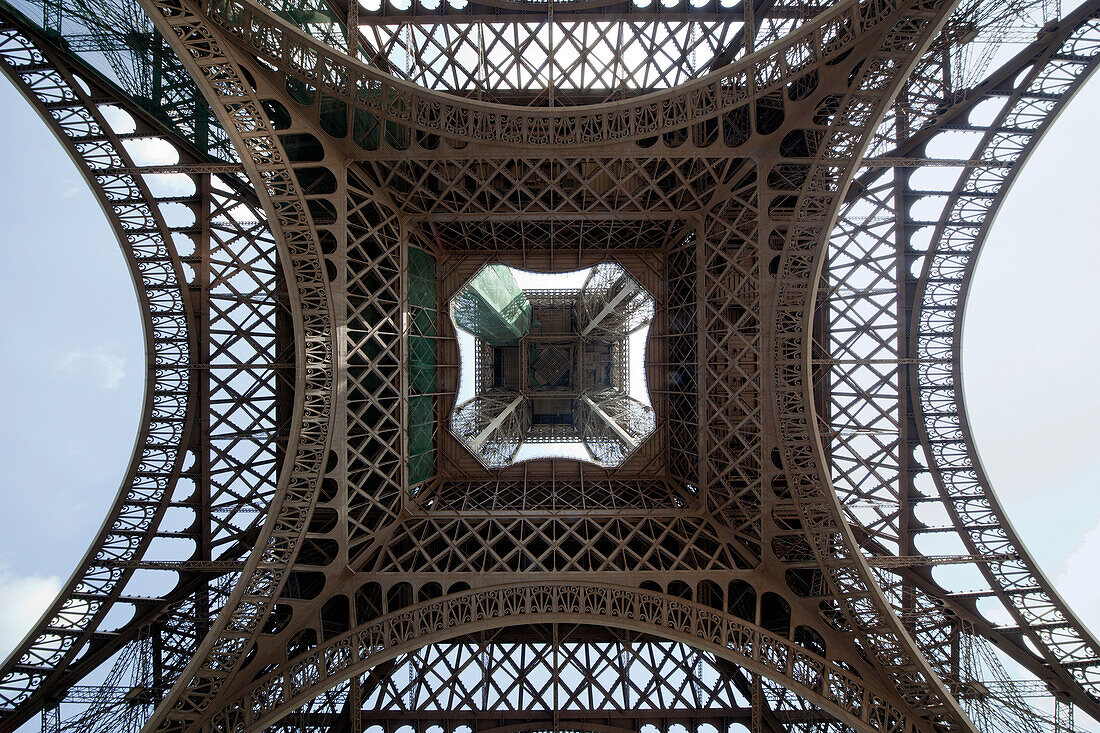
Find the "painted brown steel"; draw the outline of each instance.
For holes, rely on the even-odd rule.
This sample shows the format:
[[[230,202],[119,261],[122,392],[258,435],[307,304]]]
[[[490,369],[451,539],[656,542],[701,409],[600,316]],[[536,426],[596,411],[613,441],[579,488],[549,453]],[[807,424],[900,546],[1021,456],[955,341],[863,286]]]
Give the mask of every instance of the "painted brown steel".
[[[146,9],[195,79],[218,84],[204,87],[217,114],[227,126],[263,205],[279,248],[289,289],[296,367],[293,414],[285,464],[265,522],[240,579],[196,653],[148,723],[146,729],[181,729],[197,711],[202,711],[240,663],[268,615],[300,547],[317,495],[328,451],[335,411],[332,405],[333,394],[335,339],[333,305],[325,283],[325,270],[317,234],[299,186],[273,128],[236,66],[219,53],[217,42],[194,25],[188,25],[189,11],[183,3],[147,4]]]
[[[944,7],[930,4],[911,10],[909,32],[884,38],[853,82],[848,97],[840,99],[817,146],[818,157],[844,162],[833,164],[818,162],[809,165],[784,237],[784,249],[778,268],[778,288],[773,351],[775,375],[775,409],[784,469],[793,499],[802,521],[801,528],[842,610],[865,645],[892,676],[903,699],[921,714],[929,726],[945,725],[973,729],[972,723],[923,655],[884,598],[852,534],[832,486],[825,453],[818,433],[810,364],[813,355],[812,326],[825,242],[859,158],[870,142],[869,130],[878,124],[897,91],[940,25],[946,20]],[[897,53],[906,58],[903,71],[878,62],[875,54]]]
[[[202,14],[238,41],[248,53],[255,54],[288,75],[379,119],[438,135],[455,148],[484,156],[490,150],[470,148],[471,143],[534,150],[550,145],[563,152],[572,147],[590,150],[602,145],[634,142],[710,119],[767,93],[778,91],[819,65],[844,55],[881,21],[882,15],[859,16],[854,3],[841,3],[768,47],[715,72],[675,88],[617,102],[566,107],[529,108],[490,103],[450,96],[397,79],[328,48],[252,0],[233,0],[227,3],[205,1]],[[897,4],[884,2],[888,9]]]
[[[705,606],[635,589],[581,582],[558,584],[520,584],[482,589],[446,597],[390,614],[329,641],[281,670],[255,682],[242,697],[233,700],[222,710],[210,711],[207,724],[216,730],[261,731],[305,701],[378,663],[437,640],[444,640],[482,629],[537,622],[596,624],[646,631],[705,650],[753,670],[812,700],[838,719],[862,731],[873,731],[882,716],[895,716],[898,711],[880,707],[882,703],[864,681],[768,631]],[[913,720],[896,719],[898,731],[918,730]]]
[[[1018,623],[1019,631],[1031,640],[1074,701],[1095,716],[1100,709],[1100,645],[1063,601],[1021,543],[983,472],[967,419],[961,381],[962,331],[966,297],[978,258],[996,214],[1019,171],[1063,108],[1100,63],[1100,21],[1096,3],[1086,3],[1061,23],[1073,31],[1062,47],[1047,50],[1017,84],[1001,91],[1006,104],[977,146],[974,157],[1012,165],[994,176],[979,169],[965,170],[949,197],[939,221],[922,272],[912,327],[917,336],[912,345],[914,359],[933,356],[948,360],[944,363],[911,366],[920,389],[916,409],[932,471],[955,530],[969,551],[1009,553],[1013,559],[978,564],[993,593]],[[1012,132],[999,131],[1009,119],[1018,120]],[[977,199],[965,195],[976,189],[989,196]]]
[[[49,39],[41,38],[33,25],[11,10],[9,19],[50,53],[51,65],[75,74],[91,85],[94,102],[124,111],[136,122],[139,131],[118,136],[122,139],[157,139],[179,152],[181,162],[173,166],[104,167],[98,170],[103,176],[181,173],[191,177],[203,191],[190,196],[157,196],[154,203],[179,202],[190,207],[200,222],[187,234],[201,246],[185,260],[197,271],[189,291],[202,322],[199,330],[204,364],[186,363],[199,385],[201,409],[193,420],[203,428],[193,432],[187,447],[198,459],[186,475],[197,484],[191,497],[173,497],[170,509],[192,508],[207,497],[189,530],[171,534],[195,539],[197,560],[237,561],[254,541],[257,521],[261,521],[274,481],[276,426],[272,394],[279,372],[294,365],[277,363],[273,343],[280,304],[275,278],[274,245],[250,187],[239,179],[241,165],[209,162],[207,157],[94,70]],[[137,605],[132,620],[108,633],[95,632],[93,645],[34,691],[31,697],[5,716],[4,725],[18,726],[43,707],[67,698],[67,688],[123,649],[154,633],[160,650],[155,678],[171,680],[177,676],[207,629],[202,617],[218,609],[222,580],[215,575],[193,575],[190,564],[107,559],[102,566],[124,570],[155,569],[181,575],[177,587],[158,598],[118,596],[116,602]],[[118,202],[132,205],[140,200],[131,196]],[[150,700],[164,691],[156,683]],[[196,432],[206,437],[197,443]]]
[[[51,47],[8,20],[0,26],[0,63],[4,72],[45,121],[80,170],[104,212],[120,244],[134,282],[144,332],[148,374],[142,417],[131,463],[112,508],[86,554],[47,612],[5,663],[0,674],[0,705],[7,714],[71,662],[90,640],[108,610],[116,603],[134,569],[121,564],[141,557],[154,536],[182,466],[195,407],[196,383],[190,369],[196,344],[195,315],[184,292],[186,283],[181,262],[157,203],[140,175],[118,170],[135,168],[129,152],[104,118],[95,101],[65,65],[53,62]]]
[[[914,515],[914,504],[940,501],[909,488],[912,504],[896,485],[899,476],[928,470],[914,465],[904,435],[917,435],[917,424],[907,425],[904,380],[906,363],[934,371],[952,361],[939,355],[908,358],[909,325],[899,314],[915,295],[916,280],[909,284],[911,266],[920,256],[919,247],[909,245],[917,227],[925,225],[907,216],[915,201],[936,205],[938,195],[949,199],[958,175],[944,172],[951,183],[914,190],[902,183],[900,191],[880,169],[863,174],[849,190],[849,205],[858,216],[842,215],[834,236],[829,297],[834,329],[843,335],[829,346],[845,358],[832,360],[836,380],[828,390],[833,399],[832,441],[848,429],[852,437],[843,437],[841,450],[833,449],[836,483],[858,536],[869,552],[882,554],[888,562],[900,544],[925,531],[955,532],[954,526],[927,529]],[[898,569],[879,576],[905,617],[911,620],[916,640],[930,660],[952,679],[957,676],[958,629],[985,636],[1058,691],[1066,685],[1052,670],[1058,666],[1024,646],[1021,630],[995,627],[974,609],[973,598],[994,596],[992,589],[952,595],[936,584],[927,571]],[[1088,60],[1080,53],[1062,53],[1057,49],[1092,10],[1083,6],[1058,24],[1048,25],[1033,44],[996,70],[976,88],[964,92],[925,127],[913,129],[897,143],[898,147],[875,160],[897,167],[892,176],[901,179],[909,169],[953,162],[954,167],[1005,170],[1014,167],[1013,159],[970,158],[956,161],[929,159],[922,150],[941,133],[957,130],[1020,132],[1019,124],[971,125],[967,114],[985,100],[1007,99],[1014,89],[1012,80],[1053,54],[1063,62]],[[970,555],[976,564],[1011,552]],[[1089,698],[1075,695],[1085,709],[1095,705]],[[843,449],[848,442],[859,443],[860,451]],[[974,191],[963,196],[974,200]]]
[[[371,605],[339,598],[374,583],[393,612],[397,591],[438,596],[443,576],[480,594],[520,573],[540,573],[540,581],[558,590],[605,581],[720,600],[730,577],[794,604],[787,612],[880,690],[876,725],[967,727],[937,675],[955,680],[943,656],[949,623],[928,583],[911,605],[889,573],[868,570],[853,542],[889,543],[907,533],[904,513],[853,525],[850,537],[821,477],[839,453],[823,452],[801,430],[814,425],[812,382],[825,370],[870,368],[879,374],[938,368],[944,357],[904,358],[903,350],[802,354],[794,342],[811,338],[801,319],[816,300],[809,231],[822,236],[866,138],[875,135],[873,166],[960,165],[979,172],[1004,170],[1002,160],[939,161],[898,156],[882,146],[925,125],[935,107],[936,51],[922,57],[917,74],[906,71],[944,7],[866,3],[831,10],[770,48],[684,86],[607,104],[534,109],[462,99],[390,79],[316,43],[256,3],[190,5],[164,0],[158,20],[180,34],[177,45],[245,154],[260,191],[277,200],[275,228],[298,245],[320,232],[334,236],[320,258],[300,247],[287,271],[292,308],[303,304],[299,276],[331,304],[332,328],[347,337],[282,336],[333,382],[335,399],[313,401],[308,426],[212,419],[209,458],[246,475],[249,459],[232,446],[252,433],[316,440],[323,415],[332,421],[324,474],[334,483],[316,513],[305,482],[290,515],[271,520],[237,592],[206,642],[177,643],[174,660],[156,668],[179,682],[157,714],[172,729],[187,729],[246,690],[252,673],[291,675],[297,632],[332,633],[321,604],[371,612]],[[658,315],[651,362],[669,382],[654,390],[659,447],[619,473],[591,473],[557,460],[490,478],[443,450],[432,481],[410,488],[405,466],[409,377],[405,366],[409,246],[463,254],[440,266],[443,273],[492,256],[553,268],[630,257],[668,310]],[[357,150],[324,127],[318,109],[296,102],[288,84],[347,90],[346,75],[365,74],[394,92],[380,110],[379,98],[353,99],[353,107],[398,130],[441,130],[436,103],[484,117],[489,109],[511,122],[480,127],[463,124],[435,149],[415,141],[407,151],[383,139],[378,150]],[[303,172],[266,124],[258,98],[289,108],[288,139],[316,136],[335,189],[289,192]],[[819,146],[808,153],[778,149],[759,117],[742,125],[749,143],[696,141],[694,134],[751,99],[744,111],[787,113],[786,128]],[[254,415],[267,403],[233,380],[267,384],[254,363],[210,342],[220,356],[189,359],[237,407]],[[283,720],[288,724],[335,724],[343,710],[351,730],[363,724],[363,690],[358,681],[338,708],[329,689]],[[238,533],[215,512],[266,509],[269,474],[258,474],[201,511],[227,537]],[[749,721],[775,730],[797,709],[768,710],[775,684],[755,673],[738,688],[752,702]],[[928,191],[904,192],[903,175],[859,193],[894,213]],[[248,329],[231,309],[267,298],[272,284],[230,291],[218,309],[227,330]],[[318,547],[336,538],[337,551],[322,558],[328,593],[315,601],[296,597],[304,575],[318,575]],[[230,255],[226,280],[247,275],[249,261],[268,274],[275,264],[269,248]],[[753,80],[707,108],[693,92],[744,72]],[[813,42],[783,56],[840,17],[838,45],[822,56]],[[797,85],[810,73],[838,96],[833,108],[820,88],[812,102],[799,103]],[[933,561],[900,544],[889,563],[910,574]],[[900,306],[886,313],[883,343],[904,337]],[[263,632],[277,597],[294,626]],[[296,362],[270,345],[259,366],[269,371]],[[907,444],[901,432],[865,460],[887,467],[889,449]],[[233,41],[209,20],[219,14],[229,30],[244,28],[239,11],[257,22]],[[440,371],[456,369],[446,333],[439,339]],[[874,386],[825,396],[851,402],[877,395]],[[598,154],[580,150],[577,119],[593,122],[584,139],[600,147]],[[235,554],[223,565],[204,555],[187,567],[237,569]],[[223,172],[192,161],[177,167],[186,174]],[[185,607],[164,618],[186,636]],[[872,117],[887,104],[901,115],[879,125]],[[441,382],[432,398],[445,404],[456,388]],[[507,631],[523,640],[541,615]],[[558,645],[558,622],[573,617],[553,614],[545,618]],[[436,22],[467,22],[444,5]],[[794,586],[783,569],[817,574]],[[566,3],[560,20],[594,10]],[[232,197],[208,209],[224,217],[234,208]],[[847,625],[821,601],[850,609]],[[686,7],[652,14],[671,23]],[[312,75],[320,63],[336,75],[322,81]],[[631,120],[612,130],[607,110]],[[772,624],[761,603],[748,617]],[[892,294],[903,293],[902,276],[887,280]],[[139,558],[112,567],[155,567]],[[277,329],[269,313],[255,333]],[[775,9],[776,31],[792,5]],[[244,242],[258,222],[235,228]],[[876,666],[860,660],[859,648],[873,652]],[[299,561],[298,546],[311,548],[312,559]],[[1010,553],[979,553],[984,563]],[[856,298],[842,287],[829,298]],[[299,368],[298,409],[305,407]],[[241,658],[254,641],[256,660]],[[548,726],[563,722],[555,706]],[[899,82],[904,95],[889,103]]]

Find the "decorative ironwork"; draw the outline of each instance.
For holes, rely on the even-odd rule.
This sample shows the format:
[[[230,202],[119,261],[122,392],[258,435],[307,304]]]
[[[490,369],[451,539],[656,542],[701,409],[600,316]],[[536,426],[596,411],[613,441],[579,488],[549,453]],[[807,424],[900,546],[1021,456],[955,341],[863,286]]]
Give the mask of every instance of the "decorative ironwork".
[[[50,730],[360,730],[370,724],[613,730],[741,722],[755,730],[1042,731],[1072,727],[1074,707],[1097,717],[1100,647],[1058,598],[1011,531],[976,459],[959,390],[959,322],[976,255],[1015,172],[1100,58],[1099,0],[1065,16],[1039,0],[846,0],[825,6],[800,0],[715,4],[590,2],[379,5],[243,0],[138,0],[119,0],[95,19],[97,4],[45,0],[42,28],[0,5],[0,64],[64,143],[104,206],[136,276],[150,360],[144,430],[116,506],[73,580],[0,674],[0,730],[12,730],[40,712]],[[531,304],[562,304],[569,332],[518,334],[512,374],[486,345],[476,351],[479,399],[456,409],[461,361],[447,303],[480,268],[493,263],[550,273],[593,268],[586,284],[569,292],[530,290]],[[558,458],[509,463],[521,441],[569,438],[524,405],[552,395],[601,466]],[[644,324],[652,412],[629,399],[624,339]],[[945,564],[976,566],[987,585],[968,594],[942,588],[930,570]],[[148,136],[180,152],[178,164],[139,165],[125,144]],[[929,145],[963,129],[980,142],[961,158],[927,155]],[[196,540],[193,556],[162,561],[146,550],[170,535]],[[962,551],[922,555],[914,539],[931,531],[957,534]],[[178,572],[171,592],[140,599],[135,576]],[[1018,626],[999,629],[978,613],[977,598],[999,598]],[[942,505],[951,525],[931,528],[918,520],[918,504]],[[1003,671],[991,643],[1037,678],[1016,682]],[[168,228],[160,210],[186,205],[195,226]],[[119,629],[105,628],[107,612],[125,603],[137,610]],[[491,470],[454,435],[497,451]],[[1041,692],[1059,700],[1054,719],[1027,700]],[[117,87],[88,63],[97,53],[124,86]],[[93,693],[79,683],[98,668],[107,682]],[[173,176],[188,192],[160,191],[156,176]],[[609,367],[597,390],[585,375],[595,363]],[[1002,106],[983,123],[970,115],[993,100]],[[1014,59],[993,62],[1007,43],[1023,46]],[[182,530],[161,521],[170,511],[187,515]],[[128,133],[108,124],[117,115],[135,123]],[[597,360],[585,340],[610,344]],[[63,718],[57,704],[87,706]]]
[[[197,362],[196,316],[185,291],[187,280],[162,213],[143,176],[118,170],[135,166],[130,153],[93,99],[88,83],[51,58],[51,50],[9,21],[0,25],[0,66],[65,146],[101,205],[120,244],[133,278],[145,334],[148,376],[139,433],[131,463],[105,523],[73,575],[36,627],[0,670],[0,706],[10,709],[27,700],[34,690],[61,673],[90,642],[100,622],[120,596],[134,570],[127,563],[141,558],[152,539],[181,473],[194,415],[197,387],[190,364]]]

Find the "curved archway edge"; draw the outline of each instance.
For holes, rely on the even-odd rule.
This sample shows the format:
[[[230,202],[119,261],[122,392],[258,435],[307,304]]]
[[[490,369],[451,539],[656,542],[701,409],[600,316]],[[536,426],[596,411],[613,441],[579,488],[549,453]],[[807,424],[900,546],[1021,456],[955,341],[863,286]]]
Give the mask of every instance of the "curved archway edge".
[[[532,583],[483,588],[434,599],[367,622],[290,661],[205,718],[203,730],[261,731],[315,697],[383,662],[432,644],[479,631],[537,623],[573,623],[598,625],[646,633],[706,651],[778,683],[859,731],[914,730],[913,719],[884,701],[886,695],[869,687],[865,681],[790,641],[733,616],[696,603],[633,588],[598,584],[569,583],[565,584]]]

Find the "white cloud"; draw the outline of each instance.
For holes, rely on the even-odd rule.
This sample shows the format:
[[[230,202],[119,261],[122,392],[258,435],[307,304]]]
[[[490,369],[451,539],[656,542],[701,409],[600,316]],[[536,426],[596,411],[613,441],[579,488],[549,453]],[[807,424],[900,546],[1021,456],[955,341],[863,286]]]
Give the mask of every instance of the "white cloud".
[[[61,580],[56,576],[43,577],[35,575],[27,576],[19,576],[10,572],[6,566],[0,564],[0,659],[6,658],[32,627],[53,600],[61,588]]]
[[[108,390],[116,389],[125,375],[124,367],[125,359],[98,349],[90,351],[80,350],[73,350],[63,355],[57,365],[57,371],[64,373],[94,372],[102,378],[101,387]]]
[[[1086,532],[1073,552],[1066,558],[1063,570],[1054,580],[1055,585],[1069,606],[1089,629],[1095,633],[1100,632],[1100,586],[1097,582],[1097,558],[1100,558],[1100,521],[1092,529]]]
[[[134,159],[136,166],[149,166],[174,165],[179,162],[179,152],[171,143],[159,138],[134,138],[123,140],[123,145]]]

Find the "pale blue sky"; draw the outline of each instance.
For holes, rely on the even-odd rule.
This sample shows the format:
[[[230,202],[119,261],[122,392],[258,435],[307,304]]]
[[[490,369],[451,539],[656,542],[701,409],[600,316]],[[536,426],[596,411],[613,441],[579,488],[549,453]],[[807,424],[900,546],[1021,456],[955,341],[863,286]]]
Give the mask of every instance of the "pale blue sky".
[[[102,213],[68,158],[27,104],[4,80],[0,85],[0,139],[8,140],[0,206],[0,388],[3,392],[0,429],[0,655],[5,656],[80,557],[101,522],[129,459],[140,409],[144,359],[132,284]],[[1042,566],[1090,626],[1100,632],[1100,591],[1095,564],[1100,558],[1100,429],[1100,387],[1096,384],[1100,327],[1100,254],[1096,223],[1096,173],[1100,168],[1100,152],[1091,144],[1100,107],[1100,80],[1094,80],[1071,105],[1013,189],[979,267],[967,320],[964,376],[973,424],[986,466],[1013,522]]]
[[[133,287],[117,245],[103,215],[76,168],[34,112],[5,79],[0,84],[0,133],[6,141],[0,237],[0,387],[3,391],[0,414],[0,616],[0,645],[4,657],[49,598],[72,569],[101,523],[127,466],[137,427],[144,376],[142,339]]]

